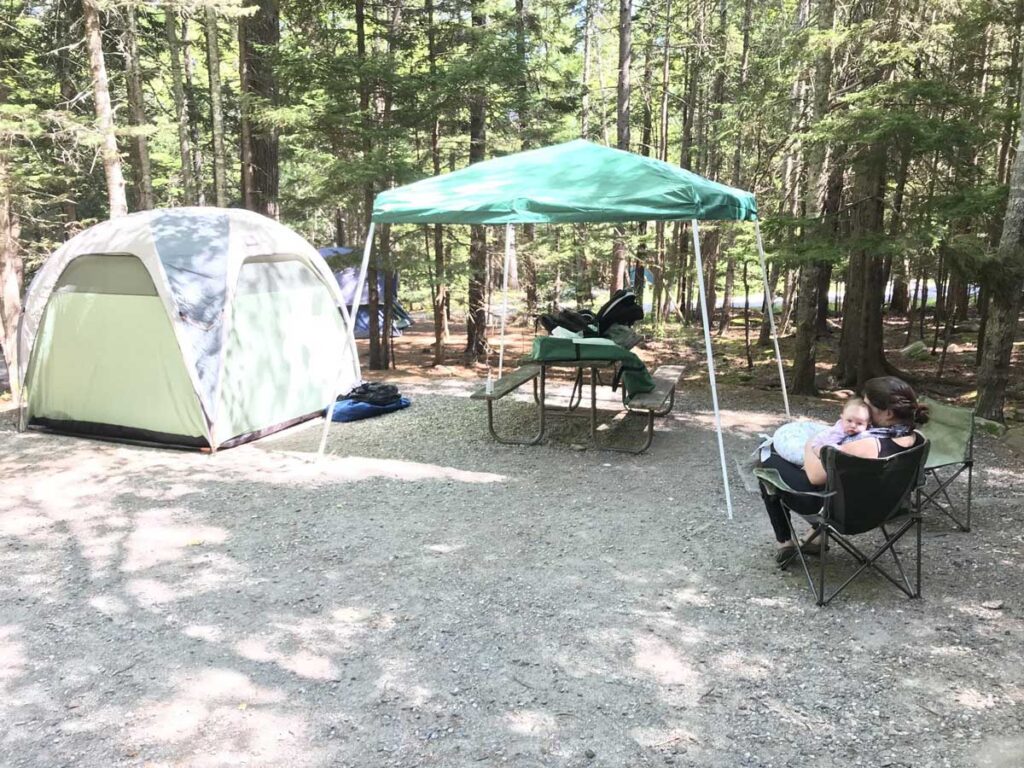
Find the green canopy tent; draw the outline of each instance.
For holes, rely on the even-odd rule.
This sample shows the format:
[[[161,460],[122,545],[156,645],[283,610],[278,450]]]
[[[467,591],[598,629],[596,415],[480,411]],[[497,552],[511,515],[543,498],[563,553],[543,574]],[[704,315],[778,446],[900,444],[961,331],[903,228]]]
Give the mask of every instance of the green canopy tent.
[[[697,220],[754,221],[763,274],[764,256],[754,195],[717,183],[668,163],[580,140],[479,162],[464,169],[383,192],[376,196],[360,274],[357,295],[365,278],[375,223],[506,225],[502,328],[504,338],[507,313],[507,279],[514,224],[691,220],[698,275],[703,276]],[[701,277],[699,290],[714,412],[729,518],[732,512],[718,402],[705,289]],[[499,354],[499,377],[503,368],[504,343]],[[777,340],[775,346],[781,378],[782,369]],[[769,300],[769,315],[775,339],[774,321]]]

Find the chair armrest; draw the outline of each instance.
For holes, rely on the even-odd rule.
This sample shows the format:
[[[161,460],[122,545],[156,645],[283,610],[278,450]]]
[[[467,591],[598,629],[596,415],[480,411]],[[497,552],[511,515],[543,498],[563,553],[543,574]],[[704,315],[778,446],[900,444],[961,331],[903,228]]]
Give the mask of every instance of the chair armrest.
[[[836,491],[797,491],[787,484],[776,469],[768,468],[759,468],[754,470],[755,477],[782,492],[793,495],[819,498],[823,499],[835,495]]]

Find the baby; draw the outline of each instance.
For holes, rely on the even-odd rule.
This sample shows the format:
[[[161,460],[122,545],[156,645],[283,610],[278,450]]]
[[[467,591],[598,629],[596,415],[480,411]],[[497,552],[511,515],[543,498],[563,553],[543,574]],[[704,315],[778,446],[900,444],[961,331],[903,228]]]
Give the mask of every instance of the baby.
[[[842,410],[840,419],[830,428],[823,431],[811,438],[812,447],[820,448],[825,445],[833,445],[837,446],[857,439],[870,428],[870,413],[864,400],[857,398],[852,398],[846,401]]]
[[[814,449],[827,445],[837,446],[858,439],[866,434],[870,426],[870,413],[865,402],[858,398],[850,398],[843,406],[840,419],[831,427],[819,422],[807,421],[792,422],[779,427],[772,436],[761,445],[759,450],[761,461],[765,461],[772,449],[784,459],[798,466],[803,466],[804,447],[809,441]]]

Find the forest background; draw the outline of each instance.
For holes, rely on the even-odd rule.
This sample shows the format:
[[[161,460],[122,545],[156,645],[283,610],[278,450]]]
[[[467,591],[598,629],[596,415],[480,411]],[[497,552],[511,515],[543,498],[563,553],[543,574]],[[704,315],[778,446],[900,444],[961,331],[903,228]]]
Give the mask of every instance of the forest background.
[[[373,198],[381,190],[488,158],[581,137],[660,159],[756,194],[769,258],[768,291],[781,297],[780,330],[793,328],[791,390],[815,393],[825,347],[834,358],[829,383],[848,387],[897,368],[885,351],[921,339],[932,381],[942,379],[952,339],[971,334],[973,369],[967,398],[980,416],[1003,422],[1024,284],[1024,192],[1021,41],[1024,0],[851,0],[618,0],[477,0],[130,2],[5,0],[0,14],[0,343],[9,355],[26,280],[57,245],[98,220],[148,208],[181,205],[242,206],[281,220],[315,243],[361,247]],[[686,223],[520,227],[509,276],[522,310],[530,316],[559,304],[589,306],[630,279],[654,309],[648,321],[656,335],[699,321],[691,234]],[[390,350],[381,337],[390,320],[392,284],[401,273],[403,297],[433,312],[435,364],[444,362],[452,317],[466,319],[465,359],[487,357],[489,296],[502,281],[503,232],[477,227],[396,227],[379,226],[370,276],[370,367],[388,367]],[[737,322],[734,297],[762,283],[750,225],[709,223],[700,229],[710,303],[719,335]],[[745,348],[768,345],[767,325]]]

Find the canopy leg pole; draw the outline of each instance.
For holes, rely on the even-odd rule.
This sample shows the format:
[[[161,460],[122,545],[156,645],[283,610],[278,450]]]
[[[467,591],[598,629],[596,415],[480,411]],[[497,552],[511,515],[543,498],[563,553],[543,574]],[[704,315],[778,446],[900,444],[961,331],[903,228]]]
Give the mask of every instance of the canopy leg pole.
[[[502,378],[504,356],[506,344],[506,326],[508,311],[508,279],[512,248],[514,244],[514,227],[512,223],[506,224],[502,287],[503,293],[500,341],[498,378]]]
[[[342,356],[347,349],[351,349],[356,383],[361,382],[361,372],[355,334],[355,321],[368,267],[369,257],[371,252],[375,226],[371,220],[364,247],[364,251],[351,310],[348,310],[343,301],[340,307],[347,331],[345,342],[342,349]],[[340,392],[332,391],[331,398],[326,407],[324,423],[318,450],[318,457],[322,458],[325,452],[329,429],[332,422],[334,404]]]
[[[768,282],[768,276],[759,221],[755,219],[755,237],[758,250],[763,282],[765,302],[767,307],[771,333],[771,337],[773,341],[776,359],[780,380],[785,409],[787,418],[791,418],[788,393],[781,354],[774,320],[773,303],[774,297],[770,295],[770,290]]]
[[[703,267],[699,240],[698,223],[695,218],[691,223],[697,274],[706,353],[717,437],[727,509],[728,520],[733,520],[733,513],[722,431],[717,391],[713,353],[710,332],[710,324],[703,273]]]

